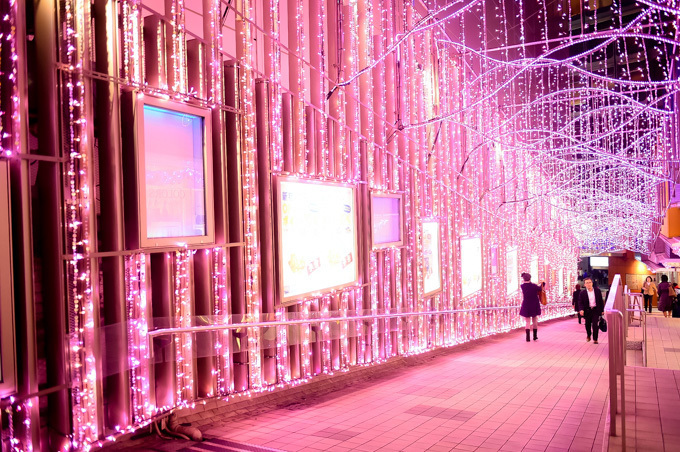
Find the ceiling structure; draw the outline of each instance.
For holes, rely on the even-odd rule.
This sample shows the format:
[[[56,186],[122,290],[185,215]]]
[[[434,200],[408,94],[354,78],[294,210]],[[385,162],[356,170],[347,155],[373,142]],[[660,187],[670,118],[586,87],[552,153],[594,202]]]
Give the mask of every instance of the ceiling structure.
[[[402,125],[405,129],[425,126],[442,121],[451,121],[477,133],[480,139],[504,152],[528,152],[532,157],[531,165],[542,171],[544,181],[533,188],[525,202],[546,201],[552,206],[551,215],[572,231],[582,249],[592,252],[620,249],[649,253],[658,234],[678,172],[675,105],[678,91],[678,23],[680,8],[676,1],[648,0],[492,0],[453,1],[431,0],[422,6],[428,16],[414,25],[406,36],[436,27],[444,30],[439,45],[455,50],[461,57],[464,85],[462,107],[458,111],[442,112],[423,123]],[[474,111],[481,108],[497,108],[501,119],[497,125],[474,124]]]

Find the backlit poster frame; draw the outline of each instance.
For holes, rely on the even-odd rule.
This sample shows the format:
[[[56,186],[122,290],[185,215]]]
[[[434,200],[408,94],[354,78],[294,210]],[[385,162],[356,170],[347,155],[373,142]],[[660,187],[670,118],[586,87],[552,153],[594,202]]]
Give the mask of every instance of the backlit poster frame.
[[[465,298],[475,294],[481,291],[483,286],[482,277],[483,260],[482,251],[481,237],[477,236],[471,236],[467,237],[461,237],[460,242],[461,289],[461,297]],[[465,283],[469,280],[469,284]]]
[[[138,94],[135,98],[135,145],[136,149],[135,160],[137,172],[137,187],[139,223],[139,242],[141,247],[146,248],[170,246],[214,243],[214,188],[213,183],[211,110],[164,99]],[[194,236],[187,236],[149,237],[148,232],[147,202],[146,166],[145,159],[146,155],[145,142],[144,111],[145,106],[201,118],[203,122],[202,134],[203,144],[203,178],[204,194],[205,234]]]
[[[432,219],[426,219],[421,222],[422,235],[421,242],[422,263],[421,272],[423,276],[423,296],[427,297],[439,292],[442,290],[441,246],[441,242],[440,225],[439,221]],[[428,283],[437,282],[433,285]],[[433,239],[432,235],[437,235]]]
[[[540,281],[539,274],[539,259],[538,255],[532,255],[530,261],[529,272],[531,276],[531,282],[536,283],[536,284]]]
[[[518,292],[519,288],[519,280],[518,247],[514,246],[507,249],[506,254],[506,295],[512,295]]]
[[[319,294],[355,285],[359,278],[358,231],[357,209],[358,203],[356,186],[340,183],[303,179],[287,176],[276,177],[275,189],[277,240],[276,250],[278,266],[277,270],[278,292],[277,298],[280,305],[288,305],[293,304],[299,300],[314,294]],[[312,190],[316,187],[334,187],[351,190],[351,198],[352,202],[351,211],[351,226],[353,235],[352,246],[353,263],[354,269],[352,280],[328,286],[318,287],[302,292],[298,292],[285,295],[285,271],[284,267],[287,263],[284,254],[285,241],[283,225],[284,215],[283,209],[282,186],[287,183],[305,186]],[[324,230],[331,230],[333,225],[320,227]]]
[[[402,194],[371,192],[370,196],[371,206],[371,241],[372,249],[382,249],[401,246],[404,242],[404,199]],[[375,224],[376,216],[375,218],[374,200],[377,198],[392,198],[399,199],[399,232],[400,240],[391,242],[386,242],[380,243],[375,241]]]

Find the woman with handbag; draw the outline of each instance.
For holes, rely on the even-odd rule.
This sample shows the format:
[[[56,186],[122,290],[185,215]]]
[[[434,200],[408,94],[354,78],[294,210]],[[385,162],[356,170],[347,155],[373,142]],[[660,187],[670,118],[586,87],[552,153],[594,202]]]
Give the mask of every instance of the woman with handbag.
[[[530,282],[531,278],[531,275],[527,273],[522,273],[522,277],[525,282],[520,286],[523,294],[523,299],[520,311],[520,315],[526,318],[526,341],[530,343],[530,326],[533,321],[533,340],[537,341],[537,318],[541,313],[541,303],[539,300],[539,295],[545,285],[544,281],[540,286]]]
[[[661,275],[661,282],[658,286],[658,292],[659,296],[658,305],[658,310],[663,312],[664,317],[670,317],[672,313],[672,303],[675,296],[675,292],[672,287],[668,280],[668,275]]]
[[[580,315],[584,317],[585,321],[585,326],[587,337],[586,341],[589,342],[593,338],[594,344],[598,344],[599,324],[600,317],[604,311],[604,303],[601,290],[595,286],[591,277],[586,277],[584,280],[585,290],[580,291],[579,298]]]
[[[643,286],[644,309],[650,313],[652,313],[652,305],[653,297],[657,292],[657,288],[651,276],[647,276]]]

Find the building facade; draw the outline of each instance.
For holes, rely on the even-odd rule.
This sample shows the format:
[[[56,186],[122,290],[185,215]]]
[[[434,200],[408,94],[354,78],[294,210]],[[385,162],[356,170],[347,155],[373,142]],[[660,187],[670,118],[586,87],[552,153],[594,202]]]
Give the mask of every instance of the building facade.
[[[519,274],[526,271],[547,282],[550,303],[544,308],[544,319],[568,315],[578,256],[576,243],[548,198],[535,195],[550,182],[532,154],[519,146],[504,101],[522,94],[499,89],[492,97],[477,89],[478,69],[469,65],[441,18],[464,25],[463,17],[483,17],[474,8],[494,8],[492,1],[426,5],[388,0],[359,1],[267,0],[48,0],[22,2],[2,0],[2,155],[0,162],[2,269],[1,279],[3,440],[20,450],[88,449],[135,430],[194,402],[290,387],[322,375],[464,342],[521,326]]]

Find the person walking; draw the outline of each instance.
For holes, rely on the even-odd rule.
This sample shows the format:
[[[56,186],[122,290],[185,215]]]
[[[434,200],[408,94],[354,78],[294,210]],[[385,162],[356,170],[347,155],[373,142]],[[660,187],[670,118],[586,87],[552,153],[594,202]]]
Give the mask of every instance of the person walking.
[[[644,309],[650,313],[652,313],[652,307],[653,297],[657,292],[657,287],[653,280],[652,276],[648,276],[643,284]]]
[[[579,304],[579,296],[581,291],[581,287],[579,284],[575,284],[575,289],[572,295],[572,305],[575,312],[577,313],[578,317],[578,323],[581,324],[581,320],[582,318],[580,313]]]
[[[594,344],[598,344],[599,323],[599,319],[604,311],[604,303],[601,290],[595,286],[591,277],[586,277],[584,280],[585,290],[582,290],[579,295],[579,301],[580,315],[584,317],[585,321],[585,326],[587,337],[586,341],[589,342],[593,338]]]
[[[530,283],[531,275],[527,273],[522,273],[522,277],[524,282],[521,286],[523,297],[523,299],[520,311],[520,316],[525,317],[526,321],[526,341],[530,343],[530,326],[533,321],[533,340],[537,342],[537,318],[541,313],[541,307],[539,299],[539,293],[545,285],[545,281],[540,285]]]
[[[668,281],[668,275],[661,275],[661,282],[658,286],[658,295],[659,293],[658,307],[657,305],[659,311],[663,312],[664,317],[670,317],[672,313],[672,304],[673,300],[670,294],[671,290],[674,293],[670,284]]]

